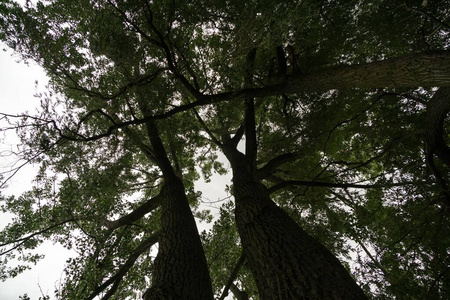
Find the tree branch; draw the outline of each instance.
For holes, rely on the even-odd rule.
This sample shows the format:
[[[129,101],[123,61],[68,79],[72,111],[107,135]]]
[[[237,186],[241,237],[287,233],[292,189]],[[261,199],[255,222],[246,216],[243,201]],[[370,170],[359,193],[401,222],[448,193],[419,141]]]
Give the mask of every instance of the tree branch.
[[[243,123],[236,131],[234,135],[231,139],[230,141],[233,145],[236,148],[239,143],[241,140],[245,132],[245,127]]]
[[[214,134],[206,124],[199,114],[197,110],[194,107],[192,110],[195,116],[202,127],[214,143],[219,147],[223,146],[222,145],[222,143],[216,138]]]
[[[450,30],[450,25],[445,22],[440,20],[431,14],[428,13],[420,9],[414,8],[407,5],[405,0],[404,6],[409,10],[414,12],[425,16],[430,19],[435,23],[448,30]]]
[[[133,130],[128,127],[125,127],[124,130],[125,133],[132,141],[144,154],[150,161],[156,164],[156,159],[154,154],[153,151],[150,146],[144,143],[139,135],[134,132]]]
[[[245,137],[246,135],[245,144],[245,155],[249,162],[251,167],[251,171],[253,179],[256,179],[256,169],[257,147],[256,128],[255,113],[255,109],[254,98],[247,96],[245,99],[245,113],[244,117]],[[252,48],[247,55],[246,62],[244,78],[244,87],[248,88],[253,85],[253,74],[254,64],[256,53],[256,48]]]
[[[444,140],[444,122],[447,115],[450,110],[450,87],[441,87],[433,96],[430,100],[427,106],[426,117],[426,139],[428,151],[431,155],[436,154],[441,161],[450,169],[450,147],[447,146]]]
[[[187,79],[178,69],[176,63],[175,58],[171,50],[162,33],[158,30],[154,24],[153,19],[153,14],[152,10],[148,1],[145,1],[148,13],[147,20],[151,30],[157,35],[159,40],[156,44],[158,46],[164,51],[169,68],[180,81],[187,90],[196,98],[200,97],[202,95]]]
[[[40,235],[49,231],[57,227],[65,224],[70,222],[77,221],[74,219],[68,219],[52,225],[46,228],[33,233],[21,238],[17,239],[13,241],[0,244],[0,248],[1,247],[15,243],[18,243],[11,248],[0,253],[0,256],[8,253],[18,248],[33,237]]]
[[[230,287],[230,289],[233,294],[236,298],[238,300],[249,300],[248,295],[245,291],[241,291],[236,285],[237,284],[232,283]]]
[[[417,182],[405,182],[386,184],[385,185],[379,184],[367,184],[345,183],[336,183],[328,182],[312,181],[290,180],[281,181],[268,189],[269,193],[273,193],[283,188],[291,186],[319,187],[338,188],[346,188],[365,189],[400,186],[417,184]]]
[[[364,89],[409,87],[419,87],[450,86],[450,75],[448,71],[450,63],[450,51],[446,51],[433,51],[383,60],[369,63],[333,67],[322,71],[308,74],[297,73],[290,76],[284,89],[284,93],[295,93],[313,91],[326,91],[332,89],[361,88]]]
[[[333,89],[356,88],[405,87],[432,86],[450,86],[450,76],[448,72],[450,65],[450,51],[435,51],[385,60],[364,64],[337,67],[310,74],[295,74],[289,77],[287,83],[281,86],[269,86],[257,88],[245,88],[241,90],[208,95],[197,92],[193,93],[196,101],[176,107],[158,115],[148,116],[141,119],[135,119],[110,126],[106,132],[89,137],[78,137],[64,136],[67,140],[78,141],[88,141],[97,140],[110,135],[116,130],[127,126],[143,124],[151,120],[165,119],[177,114],[200,106],[228,101],[236,101],[247,97],[252,98],[265,97],[289,93],[296,93],[312,91],[320,91]]]
[[[269,162],[259,169],[257,171],[257,177],[261,180],[266,178],[274,173],[278,167],[284,164],[292,161],[299,157],[297,153],[286,153],[278,156],[269,161]]]
[[[240,257],[232,271],[230,275],[226,285],[225,286],[222,294],[219,299],[220,300],[224,300],[227,295],[228,295],[228,291],[233,283],[241,267],[245,260],[245,255],[242,251],[242,253]]]
[[[127,225],[137,221],[147,214],[160,206],[163,199],[161,195],[157,195],[157,196],[150,199],[146,201],[135,209],[130,213],[124,216],[123,216],[116,220],[112,221],[106,220],[105,224],[108,229],[113,230],[125,225]]]
[[[358,188],[365,189],[378,187],[380,186],[372,185],[355,184],[349,183],[334,183],[314,181],[289,180],[285,181],[283,181],[269,188],[268,190],[270,194],[275,192],[283,188],[290,186],[297,186],[316,187],[320,187],[341,188]]]
[[[153,245],[158,242],[158,240],[161,234],[159,231],[150,236],[138,245],[128,258],[126,262],[120,267],[116,273],[102,284],[95,289],[87,299],[92,300],[108,287],[109,285],[113,284],[113,286],[102,299],[106,300],[110,298],[116,291],[121,281],[125,275],[134,264],[141,254],[148,250]]]
[[[125,94],[129,90],[133,87],[137,86],[141,86],[150,83],[156,78],[166,69],[161,68],[154,72],[149,74],[143,75],[139,78],[128,83],[121,87],[119,87],[117,92],[110,94],[105,94],[82,87],[67,71],[63,73],[74,85],[65,84],[70,89],[80,91],[84,93],[88,96],[97,98],[105,100],[112,100],[117,98]]]

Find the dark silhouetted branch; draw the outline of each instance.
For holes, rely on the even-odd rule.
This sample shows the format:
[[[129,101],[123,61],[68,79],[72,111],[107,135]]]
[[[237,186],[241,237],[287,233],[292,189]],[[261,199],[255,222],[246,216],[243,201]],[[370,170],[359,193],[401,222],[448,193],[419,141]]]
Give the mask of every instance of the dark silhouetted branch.
[[[232,271],[230,275],[227,283],[219,300],[223,300],[228,295],[228,291],[233,283],[241,267],[245,260],[245,256],[243,252],[240,257]]]
[[[93,299],[106,289],[109,285],[113,284],[112,288],[106,293],[102,300],[106,300],[110,298],[116,291],[119,285],[123,278],[129,270],[134,264],[141,254],[150,249],[151,246],[158,242],[160,232],[158,231],[150,236],[141,243],[130,255],[125,263],[118,269],[116,273],[102,284],[95,289],[92,293],[87,299],[92,300]]]

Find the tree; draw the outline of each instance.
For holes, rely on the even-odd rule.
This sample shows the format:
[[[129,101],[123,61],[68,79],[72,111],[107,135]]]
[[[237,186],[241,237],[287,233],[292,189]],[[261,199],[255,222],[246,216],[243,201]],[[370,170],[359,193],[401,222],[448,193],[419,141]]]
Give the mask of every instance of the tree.
[[[74,262],[65,292],[79,298],[81,294],[92,295],[113,284],[104,297],[125,298],[143,287],[152,260],[144,254],[156,240],[156,215],[161,214],[161,234],[150,294],[167,291],[188,298],[196,288],[211,298],[203,254],[186,201],[195,194],[192,190],[197,153],[214,143],[225,154],[233,170],[236,223],[247,263],[262,299],[307,298],[366,298],[334,255],[317,240],[338,254],[346,254],[346,239],[353,239],[366,253],[374,270],[382,270],[384,283],[377,288],[381,294],[404,296],[405,286],[416,284],[426,290],[415,295],[444,297],[446,272],[431,265],[445,264],[446,238],[433,246],[436,235],[424,235],[424,227],[446,231],[446,168],[443,121],[447,108],[434,103],[445,103],[445,89],[441,88],[427,108],[428,140],[417,127],[423,116],[423,105],[432,92],[423,89],[412,92],[408,88],[449,86],[450,57],[447,50],[446,0],[436,4],[383,1],[300,2],[268,1],[241,2],[191,1],[187,4],[163,1],[151,2],[104,1],[76,3],[57,1],[23,9],[9,2],[2,5],[2,39],[27,59],[37,60],[49,73],[55,91],[65,96],[60,102],[44,101],[42,116],[27,116],[21,128],[35,128],[22,136],[29,150],[23,156],[43,164],[42,187],[8,203],[8,209],[20,215],[19,221],[6,229],[5,241],[23,248],[34,248],[41,236],[70,236],[70,229],[84,231],[79,247],[89,249],[90,241],[96,241],[96,250]],[[126,200],[134,186],[141,190],[144,182],[158,186],[130,205]],[[404,266],[413,262],[421,249],[421,275],[415,275]],[[45,209],[32,207],[34,196],[48,199]],[[203,275],[193,282],[184,277],[198,267]],[[184,275],[168,267],[173,261],[187,267]],[[409,195],[395,210],[392,204],[395,195]],[[418,139],[429,144],[427,157],[415,143]],[[48,170],[67,175],[65,180],[49,177]],[[56,179],[60,188],[56,196],[49,188]],[[113,174],[119,181],[111,185],[102,183]],[[65,116],[59,115],[53,104],[64,105]],[[187,255],[195,253],[198,264],[190,265]],[[237,147],[245,135],[245,155]],[[208,174],[215,155],[203,166]],[[161,211],[144,217],[157,206],[160,200]],[[85,215],[86,207],[95,212],[94,218]],[[182,248],[194,240],[191,253]],[[80,205],[73,203],[74,196],[84,200]],[[433,215],[443,216],[438,222],[430,221]],[[395,228],[395,222],[404,222],[405,228]],[[113,221],[107,218],[112,214],[122,216]],[[440,186],[424,183],[436,179]],[[120,263],[121,252],[129,259]],[[187,199],[184,194],[180,178],[186,187]],[[367,287],[377,280],[365,280]],[[214,245],[214,237],[204,237]],[[100,149],[111,156],[99,155]],[[250,276],[240,276],[244,283]],[[436,162],[433,153],[444,163]]]
[[[31,137],[23,136],[23,140],[33,147],[37,139],[42,146],[28,156],[31,161],[45,152],[47,158],[42,163],[41,177],[46,180],[45,172],[65,173],[67,178],[58,183],[61,187],[57,194],[45,196],[38,190],[28,196],[30,203],[36,194],[49,202],[40,204],[38,216],[30,206],[26,211],[17,212],[24,218],[29,230],[40,229],[36,233],[18,240],[13,236],[24,232],[15,226],[7,227],[4,246],[13,245],[5,254],[22,247],[34,248],[40,241],[32,239],[37,234],[57,234],[55,228],[66,225],[80,229],[85,235],[85,240],[79,241],[81,249],[94,242],[94,248],[87,251],[85,260],[74,261],[69,274],[73,279],[61,292],[61,297],[77,299],[82,298],[92,299],[100,294],[106,299],[113,297],[125,297],[134,294],[136,286],[122,288],[124,276],[133,276],[131,270],[140,258],[141,267],[152,265],[151,288],[144,295],[144,299],[165,299],[174,298],[197,299],[212,299],[211,285],[205,258],[194,219],[191,212],[181,177],[181,168],[176,157],[179,149],[174,143],[168,142],[176,168],[170,162],[155,122],[149,120],[144,123],[145,129],[127,127],[122,134],[117,134],[104,146],[85,143],[102,138],[89,132],[101,131],[105,123],[96,116],[104,117],[111,122],[120,122],[123,105],[132,105],[126,112],[133,114],[137,113],[145,117],[151,116],[155,107],[150,108],[142,94],[148,90],[137,87],[124,97],[134,97],[133,105],[128,101],[117,106],[112,103],[107,107],[93,108],[100,103],[88,102],[66,101],[67,106],[89,112],[77,121],[74,115],[62,121],[60,125],[54,121],[51,110],[44,110],[41,118],[34,118],[30,126],[37,128]],[[135,49],[136,63],[130,60],[124,65],[114,51],[100,45],[94,50],[96,55],[105,55],[114,63],[121,65],[121,69],[105,75],[112,76],[119,74],[127,76],[127,72],[139,73],[139,61],[137,55],[143,54],[142,49]],[[137,201],[132,208],[120,206],[120,197],[135,196],[131,192],[135,187],[139,190],[154,189],[142,195],[144,202]],[[160,230],[156,232],[148,221],[138,221],[160,205]],[[142,260],[142,254],[148,251],[158,241],[158,255],[153,263],[148,256]],[[11,206],[24,207],[23,199],[10,199],[10,210],[15,211]],[[71,140],[84,144],[74,147],[55,146]],[[118,24],[113,22],[98,30],[113,31]],[[98,21],[92,13],[84,15],[86,23]],[[89,95],[85,90],[71,92],[72,97]],[[59,197],[60,203],[55,208],[50,202],[52,197]],[[114,221],[108,220],[108,215],[118,213],[122,216]],[[134,168],[142,168],[144,178],[134,172]],[[161,70],[155,70],[155,75],[146,80],[150,84]],[[141,285],[140,290],[145,287],[145,276],[139,280]],[[131,51],[133,39],[129,37],[129,49],[121,49]],[[88,160],[83,160],[75,154],[88,156]],[[51,217],[41,215],[43,210],[47,210]],[[159,88],[161,98],[168,96]],[[67,126],[67,134],[58,126]],[[75,80],[70,74],[66,74],[68,80]],[[128,226],[139,226],[131,231]],[[53,124],[46,127],[45,120]],[[127,185],[126,179],[134,178]],[[95,44],[95,36],[89,41]],[[102,32],[89,32],[96,35]],[[59,211],[59,215],[55,216],[55,211]],[[41,7],[45,12],[48,7]],[[99,170],[93,171],[95,165]],[[82,203],[74,205],[77,200]],[[33,244],[28,246],[21,242]],[[89,211],[88,216],[83,210]],[[71,118],[68,124],[63,124]],[[155,170],[156,165],[160,171]]]
[[[289,260],[288,253],[301,253],[302,246],[296,243],[304,244],[305,234],[301,232],[296,232],[290,224],[289,218],[276,208],[270,200],[264,186],[259,185],[260,180],[269,177],[279,167],[298,158],[298,154],[283,152],[268,162],[261,161],[258,156],[258,164],[268,164],[260,170],[256,169],[257,160],[257,141],[252,99],[247,99],[245,109],[248,113],[240,125],[235,119],[240,115],[235,111],[231,120],[225,118],[230,112],[221,115],[222,123],[213,122],[213,128],[202,121],[204,129],[223,150],[232,166],[233,170],[236,204],[236,221],[246,256],[251,266],[260,294],[264,298],[309,298],[301,292],[307,290],[314,295],[314,283],[309,284],[307,289],[294,290],[305,282],[304,277],[291,275],[298,270],[306,270],[307,261],[319,261],[319,258],[302,260],[301,254]],[[399,59],[349,67],[330,69],[320,72],[309,74],[294,73],[291,77],[265,90],[261,88],[258,95],[251,92],[243,79],[244,85],[248,89],[241,94],[249,96],[262,96],[265,91],[274,89],[281,93],[285,92],[318,91],[334,88],[342,89],[350,87],[375,88],[384,86],[400,88],[405,86],[428,85],[426,78],[431,79],[432,75],[420,78],[420,72],[414,72],[409,75],[397,73],[409,68],[415,69],[413,61],[426,68],[432,64],[419,62],[423,57],[411,60],[407,57]],[[283,180],[275,177],[270,180],[280,185],[270,188],[276,190],[283,186],[298,185],[349,188],[368,188],[363,185],[326,182],[312,182],[297,180]],[[245,155],[235,149],[244,131],[246,136]],[[369,158],[366,163],[342,162],[347,165],[354,164],[354,170],[370,163],[375,158]],[[244,74],[251,74],[251,78],[262,78],[262,74],[253,75],[252,66],[245,69]],[[350,295],[343,293],[335,298],[363,297],[355,291]],[[361,174],[352,174],[346,169],[347,177],[371,179]],[[325,297],[327,288],[321,285],[317,294],[322,293],[318,298]],[[272,106],[261,100],[259,104],[265,110]],[[329,287],[329,294],[338,293],[336,287]],[[262,148],[265,136],[260,133],[259,137],[262,141],[258,146]],[[285,103],[293,102],[287,95],[283,95]],[[342,287],[345,276],[341,275],[338,285]],[[441,83],[434,81],[431,85],[449,85],[445,82]],[[368,174],[379,176],[385,172],[372,172]],[[279,59],[277,50],[277,60],[279,64],[284,65],[283,59]],[[284,173],[293,175],[291,170],[283,168]],[[319,268],[316,264],[310,267],[319,273]],[[274,124],[272,117],[263,121]],[[254,57],[254,49],[249,51],[249,57]],[[334,280],[330,278],[326,282],[332,286]],[[285,128],[283,139],[290,133]],[[283,238],[296,240],[283,243]],[[285,140],[280,148],[288,148]],[[418,78],[416,83],[406,78]],[[298,278],[299,282],[292,284],[293,278]],[[320,254],[321,258],[325,260],[326,254]],[[334,213],[327,206],[328,214]],[[440,281],[441,272],[435,280]],[[446,115],[446,111],[441,109],[442,115]],[[282,128],[278,122],[274,127]],[[230,124],[223,129],[223,123]],[[330,274],[330,268],[323,273]],[[308,249],[315,248],[309,243]],[[330,135],[340,124],[330,131]],[[441,131],[435,135],[442,137]],[[327,267],[334,264],[328,261]],[[229,132],[233,132],[234,136],[229,136]],[[431,226],[440,226],[440,222]],[[318,278],[326,278],[326,275],[322,275]],[[279,286],[289,287],[284,290]],[[341,123],[349,123],[352,119]],[[213,134],[218,132],[219,138]],[[320,250],[310,252],[320,253]],[[432,288],[435,282],[427,288]],[[241,105],[240,111],[245,110]],[[342,172],[338,168],[336,173]],[[438,56],[433,56],[439,61]],[[297,263],[302,267],[296,267]],[[448,99],[442,100],[447,103]],[[275,265],[279,266],[274,270]],[[294,145],[299,146],[298,142]]]

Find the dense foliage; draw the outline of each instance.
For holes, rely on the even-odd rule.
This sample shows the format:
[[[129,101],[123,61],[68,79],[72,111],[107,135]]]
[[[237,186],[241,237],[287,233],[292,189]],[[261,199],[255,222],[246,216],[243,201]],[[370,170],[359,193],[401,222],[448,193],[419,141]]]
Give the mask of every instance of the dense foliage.
[[[163,183],[163,173],[153,154],[155,145],[148,145],[145,126],[154,121],[171,164],[184,184],[191,207],[198,218],[210,218],[199,206],[200,193],[193,183],[203,175],[226,171],[217,159],[220,144],[233,137],[250,141],[248,126],[249,103],[254,102],[254,132],[255,148],[258,177],[267,187],[272,197],[296,222],[347,264],[360,286],[374,299],[450,299],[449,170],[445,115],[450,110],[448,88],[450,69],[448,50],[450,1],[185,1],[81,1],[55,0],[21,6],[10,0],[0,4],[0,38],[25,59],[36,61],[47,71],[51,85],[47,94],[40,95],[42,106],[38,115],[9,116],[22,140],[21,158],[41,166],[31,191],[2,199],[2,209],[17,216],[0,234],[1,280],[17,275],[41,256],[28,254],[48,238],[80,253],[67,264],[64,287],[56,295],[62,299],[91,299],[100,294],[104,299],[134,299],[141,296],[150,284],[160,225],[159,197]],[[225,202],[210,232],[201,234],[215,294],[219,297],[226,285],[236,296],[258,298],[258,290],[245,262],[233,216],[234,202]],[[387,78],[381,78],[384,71],[372,62],[381,60],[388,63]],[[12,267],[7,261],[17,258],[25,263]],[[351,67],[365,69],[366,77]]]

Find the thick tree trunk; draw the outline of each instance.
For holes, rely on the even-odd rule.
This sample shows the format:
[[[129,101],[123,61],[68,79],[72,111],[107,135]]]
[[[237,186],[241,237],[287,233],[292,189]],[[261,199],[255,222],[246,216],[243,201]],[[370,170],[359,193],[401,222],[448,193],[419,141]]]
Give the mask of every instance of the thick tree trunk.
[[[152,286],[144,296],[145,300],[175,299],[212,300],[213,296],[211,283],[204,253],[195,222],[186,197],[182,180],[176,177],[165,182],[161,193],[163,198],[162,205],[162,214],[161,218],[162,234],[159,244],[159,249],[152,274]]]
[[[363,64],[337,67],[328,69],[323,71],[309,74],[295,74],[288,79],[284,91],[289,93],[315,91],[324,91],[332,89],[357,88],[371,89],[376,88],[399,87],[419,87],[450,86],[450,51],[435,51],[374,62]]]
[[[197,227],[186,196],[183,181],[176,174],[169,160],[155,123],[151,121],[145,124],[152,147],[152,155],[162,172],[164,181],[160,194],[161,198],[161,237],[159,243],[159,250],[155,260],[151,287],[144,295],[144,300],[167,300],[171,299],[196,300],[213,300],[212,286],[207,264]],[[146,104],[141,102],[143,112],[147,112]]]
[[[360,88],[364,89],[387,88],[444,87],[450,86],[450,50],[429,52],[382,60],[363,64],[338,66],[307,74],[297,73],[293,74],[283,83],[255,88],[247,88],[237,91],[231,91],[210,95],[192,93],[197,101],[171,109],[168,113],[161,114],[156,118],[166,118],[175,114],[198,106],[245,98],[265,97],[289,93],[322,92],[335,89]],[[144,120],[134,123],[144,122]]]
[[[244,251],[259,290],[260,296],[262,300],[288,299],[367,299],[365,295],[336,257],[323,246],[308,234],[280,208],[270,199],[267,189],[260,183],[252,181],[249,170],[252,169],[246,163],[244,157],[225,151],[233,169],[233,181],[236,206],[235,214],[237,227],[240,235]]]
[[[444,123],[447,115],[450,110],[450,87],[441,87],[433,96],[427,106],[426,121],[426,140],[429,154],[431,155],[436,154],[443,163],[450,169],[450,148],[448,147],[444,138]]]

